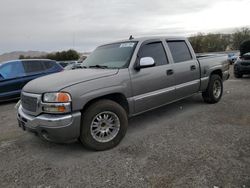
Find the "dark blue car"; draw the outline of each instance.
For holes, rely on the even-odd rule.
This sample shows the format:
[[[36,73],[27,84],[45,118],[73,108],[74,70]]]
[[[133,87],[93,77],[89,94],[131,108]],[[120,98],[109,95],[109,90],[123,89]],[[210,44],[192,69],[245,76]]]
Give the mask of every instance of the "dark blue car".
[[[35,59],[31,60],[17,60],[5,62],[0,64],[0,102],[20,97],[20,94],[22,89],[25,84],[34,79],[49,74],[58,72],[63,71],[63,69],[60,65],[55,62],[57,61],[42,59]]]

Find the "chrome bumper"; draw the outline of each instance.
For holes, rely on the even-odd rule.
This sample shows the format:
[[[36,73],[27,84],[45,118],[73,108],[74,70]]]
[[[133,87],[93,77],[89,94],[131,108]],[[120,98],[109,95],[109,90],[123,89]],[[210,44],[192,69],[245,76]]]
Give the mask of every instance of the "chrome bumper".
[[[59,142],[63,143],[72,141],[78,138],[80,135],[81,113],[80,112],[76,112],[71,114],[62,115],[46,114],[42,114],[38,116],[33,116],[28,114],[24,112],[21,105],[18,108],[18,111],[17,116],[19,127],[20,127],[24,130],[27,130],[35,133],[48,141]]]

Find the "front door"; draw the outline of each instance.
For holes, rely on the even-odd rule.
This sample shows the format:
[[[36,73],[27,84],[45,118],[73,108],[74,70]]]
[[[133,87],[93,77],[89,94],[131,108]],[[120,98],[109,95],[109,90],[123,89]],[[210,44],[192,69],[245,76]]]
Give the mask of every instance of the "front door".
[[[5,64],[0,67],[0,91],[0,100],[6,100],[15,97],[19,97],[21,90],[22,89],[24,85],[23,78],[25,75],[25,73],[21,62],[19,61],[14,61]]]
[[[165,50],[161,41],[156,41],[152,42],[148,41],[143,43],[137,55],[137,64],[141,58],[145,57],[149,57],[153,58],[155,62],[155,66],[152,67],[142,68],[139,70],[131,70],[130,74],[131,76],[131,80],[133,93],[133,97],[135,106],[135,114],[163,105],[173,100],[175,91],[174,84],[174,79],[172,67],[167,58]]]

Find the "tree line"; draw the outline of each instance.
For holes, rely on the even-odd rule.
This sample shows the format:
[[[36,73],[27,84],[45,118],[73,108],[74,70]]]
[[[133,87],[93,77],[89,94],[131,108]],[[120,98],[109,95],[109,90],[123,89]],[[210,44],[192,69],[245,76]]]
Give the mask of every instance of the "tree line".
[[[44,56],[34,57],[21,55],[20,54],[19,59],[49,59],[59,61],[77,60],[81,57],[80,56],[78,52],[74,50],[70,49],[71,50],[66,51],[51,53],[48,54]]]
[[[200,33],[193,35],[189,37],[189,40],[193,47],[195,52],[197,53],[212,52],[216,52],[230,50],[238,50],[240,49],[240,45],[243,41],[248,40],[250,40],[250,29],[246,27],[238,29],[233,33],[231,34],[214,33],[210,33],[206,34]],[[66,51],[51,53],[48,54],[44,56],[37,57],[33,57],[21,55],[20,54],[19,59],[29,59],[33,58],[38,59],[44,58],[42,59],[50,59],[58,61],[77,60],[78,60],[80,56],[78,52],[74,50],[70,49],[71,50]]]
[[[231,34],[213,33],[206,34],[200,33],[196,34],[188,38],[193,47],[196,53],[211,52],[216,52],[230,50],[238,50],[240,49],[240,45],[243,41],[248,40],[250,40],[250,29],[246,27],[238,29],[233,33]]]

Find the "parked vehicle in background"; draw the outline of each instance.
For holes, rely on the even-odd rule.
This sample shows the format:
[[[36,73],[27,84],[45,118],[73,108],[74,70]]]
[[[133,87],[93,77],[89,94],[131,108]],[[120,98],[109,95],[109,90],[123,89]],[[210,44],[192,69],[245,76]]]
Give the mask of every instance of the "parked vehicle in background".
[[[77,61],[57,61],[57,63],[61,65],[63,68],[69,65],[74,64],[79,62]]]
[[[90,53],[86,53],[88,54],[83,55],[78,59],[78,63],[83,63],[85,59],[89,56]]]
[[[236,61],[239,56],[240,55],[238,55],[234,53],[229,53],[228,56],[227,60],[228,60],[230,64],[232,64]]]
[[[122,139],[125,136],[128,124],[128,118],[201,92],[205,102],[210,103],[216,103],[220,101],[223,91],[223,81],[229,78],[229,65],[226,55],[205,56],[197,59],[191,45],[186,38],[176,37],[152,37],[148,38],[141,38],[115,42],[98,47],[84,62],[84,68],[73,71],[65,71],[61,73],[48,76],[31,81],[22,90],[21,104],[18,108],[18,118],[19,126],[26,130],[36,133],[46,140],[60,142],[67,142],[78,139],[88,148],[96,150],[103,150],[111,148],[117,145]]]
[[[83,68],[83,64],[81,63],[75,62],[77,63],[74,63],[70,64],[63,68],[66,70],[71,70]]]
[[[54,61],[45,59],[30,59],[26,60],[24,59],[22,60],[16,60],[5,62],[3,62],[0,66],[0,102],[4,101],[19,97],[22,89],[25,84],[34,79],[43,76],[53,73],[62,71],[64,69]]]
[[[249,52],[247,53],[246,53],[239,57],[238,58],[234,64],[234,75],[236,78],[240,78],[245,74],[250,74],[250,52]]]

